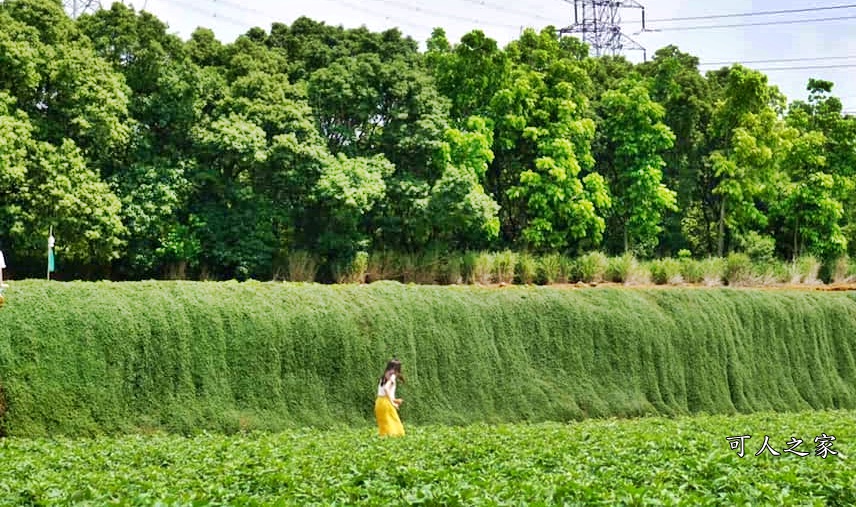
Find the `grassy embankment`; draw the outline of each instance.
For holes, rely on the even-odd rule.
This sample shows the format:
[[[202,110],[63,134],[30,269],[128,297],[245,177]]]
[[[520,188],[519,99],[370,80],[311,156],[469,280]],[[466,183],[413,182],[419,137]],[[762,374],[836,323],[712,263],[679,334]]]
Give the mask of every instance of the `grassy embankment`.
[[[594,417],[856,408],[856,298],[853,294],[735,289],[600,289],[572,290],[543,287],[509,287],[501,290],[472,287],[408,286],[387,282],[368,285],[329,286],[271,283],[143,282],[139,283],[54,283],[26,281],[13,283],[0,314],[0,379],[6,399],[1,431],[10,436],[81,435],[159,430],[191,433],[201,430],[281,429],[302,426],[371,425],[375,380],[388,357],[398,355],[404,362],[408,382],[400,387],[406,424],[563,421]]]

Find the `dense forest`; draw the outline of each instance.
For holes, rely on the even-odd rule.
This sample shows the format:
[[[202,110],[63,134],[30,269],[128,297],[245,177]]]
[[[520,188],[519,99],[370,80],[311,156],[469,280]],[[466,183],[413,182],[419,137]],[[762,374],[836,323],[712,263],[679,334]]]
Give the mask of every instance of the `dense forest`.
[[[651,61],[637,65],[619,57],[591,58],[580,40],[557,36],[554,29],[528,30],[503,48],[477,29],[452,42],[438,27],[425,46],[394,29],[379,33],[325,25],[306,18],[250,30],[229,45],[219,42],[210,29],[199,28],[184,42],[156,17],[120,4],[72,20],[57,0],[6,0],[0,4],[0,247],[15,278],[43,275],[48,229],[53,226],[61,278],[116,279],[179,277],[214,279],[277,278],[296,254],[318,259],[320,279],[331,279],[338,268],[374,252],[449,252],[509,250],[537,254],[631,253],[639,258],[724,256],[730,252],[767,251],[783,260],[808,255],[827,260],[856,252],[856,118],[845,115],[829,81],[810,79],[806,97],[790,102],[760,72],[738,65],[701,74],[698,59],[671,46],[660,49]]]

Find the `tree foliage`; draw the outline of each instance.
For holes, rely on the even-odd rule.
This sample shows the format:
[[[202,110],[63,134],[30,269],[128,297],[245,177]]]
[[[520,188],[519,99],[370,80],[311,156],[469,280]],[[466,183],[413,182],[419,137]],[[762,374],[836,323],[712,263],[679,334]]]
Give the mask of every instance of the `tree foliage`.
[[[675,210],[675,192],[664,185],[662,171],[665,164],[662,154],[673,146],[674,136],[671,131],[662,121],[665,113],[663,107],[650,99],[646,87],[641,82],[630,79],[620,83],[617,88],[604,93],[598,105],[599,135],[598,171],[605,175],[612,195],[613,205],[609,218],[613,236],[622,237],[623,251],[629,251],[632,245],[643,252],[656,246],[665,210]]]
[[[786,259],[808,254],[830,260],[856,247],[856,119],[845,115],[829,81],[810,79],[807,96],[786,106],[785,98],[758,72],[738,65],[701,75],[697,58],[672,45],[658,50],[651,62],[636,65],[621,57],[591,58],[585,45],[552,29],[527,30],[504,48],[477,29],[452,42],[438,27],[422,52],[417,42],[396,30],[345,29],[304,18],[254,29],[225,44],[204,27],[182,41],[156,16],[119,3],[73,21],[55,0],[8,0],[0,6],[0,240],[14,277],[40,273],[47,231],[53,225],[63,269],[56,276],[131,279],[168,276],[223,279],[276,277],[293,251],[307,252],[322,260],[321,278],[334,279],[337,267],[375,251],[394,250],[417,254],[454,249],[511,249],[563,254],[631,250],[646,257],[689,250],[696,255],[726,254],[757,238],[773,242],[776,254]]]

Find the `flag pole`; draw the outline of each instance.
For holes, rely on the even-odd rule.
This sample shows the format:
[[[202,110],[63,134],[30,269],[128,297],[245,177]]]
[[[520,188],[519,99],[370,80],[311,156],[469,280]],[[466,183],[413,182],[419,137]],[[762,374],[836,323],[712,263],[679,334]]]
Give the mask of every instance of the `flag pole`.
[[[48,247],[48,255],[47,276],[47,280],[50,280],[50,276],[51,270],[50,262],[51,250],[53,246],[51,240],[53,239],[52,232],[52,225],[51,225],[49,230]]]

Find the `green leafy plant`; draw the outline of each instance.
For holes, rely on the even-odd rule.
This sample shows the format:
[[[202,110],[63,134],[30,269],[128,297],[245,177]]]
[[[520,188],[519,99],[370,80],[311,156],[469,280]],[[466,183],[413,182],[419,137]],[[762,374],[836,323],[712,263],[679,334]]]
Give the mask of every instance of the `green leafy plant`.
[[[513,283],[515,275],[515,270],[517,263],[518,255],[512,251],[506,250],[495,254],[493,266],[494,270],[494,278],[497,283],[502,283],[509,284]]]
[[[577,268],[579,272],[579,280],[589,283],[594,282],[602,282],[608,268],[608,257],[601,252],[590,252],[577,259]]]
[[[703,277],[702,282],[707,286],[717,286],[722,285],[725,280],[726,272],[726,263],[725,259],[717,257],[709,257],[700,261],[700,267]]]
[[[704,282],[705,276],[703,262],[686,256],[681,257],[679,252],[680,274],[684,281],[694,284],[699,284]]]
[[[852,422],[856,413],[806,411],[792,414],[708,415],[589,420],[568,424],[557,422],[491,425],[412,425],[403,407],[406,435],[399,439],[378,438],[374,427],[324,429],[292,428],[277,433],[241,432],[242,419],[234,418],[235,434],[202,433],[187,437],[159,434],[100,437],[89,439],[5,439],[0,447],[0,482],[7,490],[0,498],[0,506],[89,504],[96,505],[387,505],[410,504],[488,506],[500,503],[518,505],[854,505],[856,472],[848,461],[856,434]],[[822,434],[835,438],[826,454],[816,455],[821,448],[813,440]],[[787,445],[790,438],[800,439],[803,444]],[[786,453],[787,448],[807,455]],[[746,435],[741,446],[736,437]]]
[[[288,254],[288,280],[296,282],[310,282],[314,281],[317,273],[318,267],[317,261],[313,255],[306,251],[295,250]]]
[[[366,278],[366,273],[368,266],[368,253],[363,251],[357,251],[350,260],[335,264],[333,268],[333,274],[337,283],[364,283]]]
[[[528,252],[523,252],[518,257],[516,269],[518,283],[526,285],[534,283],[538,273],[538,263],[537,258]]]
[[[605,276],[607,281],[618,283],[627,283],[631,277],[633,270],[638,267],[638,262],[632,253],[627,253],[619,257],[613,257],[608,260],[608,267]]]
[[[538,267],[538,282],[545,284],[554,284],[560,279],[562,272],[561,256],[558,254],[547,254],[539,258]]]
[[[723,278],[729,286],[739,286],[748,285],[752,283],[754,279],[752,274],[753,266],[750,257],[744,253],[731,253],[725,260],[725,269]]]
[[[809,255],[805,255],[798,258],[791,266],[791,283],[816,284],[820,283],[819,275],[821,266],[821,262],[816,257]]]
[[[494,264],[494,255],[488,252],[482,252],[477,255],[473,269],[473,279],[475,283],[486,285],[491,283],[493,278]]]
[[[681,274],[682,265],[678,260],[669,258],[651,261],[650,266],[651,277],[653,282],[660,285],[665,284],[679,284],[683,282],[683,278]]]

